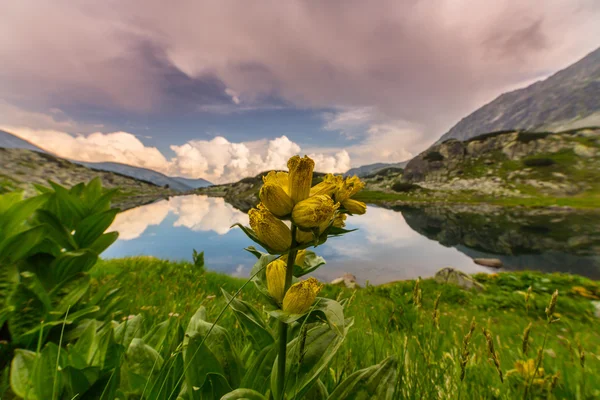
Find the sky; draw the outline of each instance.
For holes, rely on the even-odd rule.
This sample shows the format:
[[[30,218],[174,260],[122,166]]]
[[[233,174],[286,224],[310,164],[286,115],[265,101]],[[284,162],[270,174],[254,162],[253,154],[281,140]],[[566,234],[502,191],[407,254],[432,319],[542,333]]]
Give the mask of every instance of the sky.
[[[315,159],[319,172],[344,172],[351,167],[377,162],[401,162],[426,149],[459,120],[502,93],[528,85],[571,64],[600,46],[600,0],[372,0],[287,1],[103,0],[24,0],[0,2],[0,127],[62,157],[85,161],[113,161],[149,168],[171,175],[208,179],[214,183],[229,182],[270,169],[282,168],[292,154],[309,154]]]

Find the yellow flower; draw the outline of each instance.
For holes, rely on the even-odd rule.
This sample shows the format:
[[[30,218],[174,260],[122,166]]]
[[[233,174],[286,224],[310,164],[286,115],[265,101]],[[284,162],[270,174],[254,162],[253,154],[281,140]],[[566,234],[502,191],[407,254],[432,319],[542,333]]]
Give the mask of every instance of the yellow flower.
[[[338,203],[334,203],[330,196],[324,195],[317,195],[308,198],[296,204],[292,212],[292,219],[295,224],[302,228],[308,229],[311,228],[318,227],[325,223],[328,225],[333,218],[335,210],[340,207]]]
[[[286,192],[283,187],[275,183],[269,183],[264,184],[260,190],[260,200],[276,217],[283,217],[289,214],[293,208],[293,203],[290,197]]]
[[[289,180],[288,178],[289,194],[295,204],[309,197],[312,183],[313,170],[315,165],[313,160],[306,156],[302,158],[296,155],[289,159],[287,164],[289,171]]]
[[[296,265],[303,266],[304,264],[306,254],[306,250],[301,250],[297,252],[297,253],[294,264]],[[287,264],[288,257],[287,253],[280,258]],[[313,235],[310,233],[309,233],[309,234]]]
[[[322,287],[322,285],[314,278],[309,278],[309,279],[299,282],[291,286],[287,293],[284,296],[282,309],[291,314],[304,314],[310,309]]]
[[[296,235],[296,241],[301,244],[305,244],[313,241],[314,239],[313,234],[314,233],[305,231],[299,230],[297,230]]]
[[[282,302],[285,292],[286,263],[282,258],[280,258],[273,261],[267,265],[266,274],[267,284],[267,288],[269,293],[278,303]]]
[[[270,249],[278,253],[282,253],[290,248],[292,239],[290,229],[282,221],[277,218],[267,209],[261,203],[255,208],[250,210],[248,214],[250,221],[250,225],[260,240],[266,244]]]
[[[364,188],[364,183],[358,177],[354,176],[352,177],[348,177],[345,181],[340,183],[334,196],[336,201],[337,201],[347,210],[352,214],[356,214],[360,215],[366,213],[366,204],[362,202],[351,199],[354,195]]]
[[[341,183],[343,178],[340,176],[336,176],[332,174],[327,174],[323,179],[323,181],[312,187],[310,191],[310,196],[321,195],[327,195],[332,196],[336,191],[338,187]]]
[[[288,172],[278,171],[271,171],[267,175],[263,176],[263,183],[270,183],[275,184],[283,188],[283,189],[289,196],[289,176]]]
[[[332,225],[337,228],[344,228],[345,226],[345,221],[347,217],[347,215],[346,214],[338,213],[335,217]]]
[[[350,213],[353,214],[361,215],[366,213],[366,204],[363,202],[352,199],[347,199],[342,203],[344,208]]]
[[[515,369],[525,380],[529,380],[533,378],[539,378],[543,377],[544,373],[544,368],[538,368],[536,373],[536,361],[533,359],[529,359],[525,361],[518,360],[515,364]]]

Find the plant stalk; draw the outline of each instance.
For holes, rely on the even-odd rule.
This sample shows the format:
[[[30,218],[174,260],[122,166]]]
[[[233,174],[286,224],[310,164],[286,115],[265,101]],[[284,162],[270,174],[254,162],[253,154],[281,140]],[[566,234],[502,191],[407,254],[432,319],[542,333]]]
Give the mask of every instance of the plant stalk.
[[[287,334],[288,326],[286,323],[279,321],[279,341],[278,364],[278,389],[279,399],[284,400],[285,382],[287,347]],[[292,240],[291,247],[288,253],[288,257],[286,269],[286,273],[284,290],[284,294],[286,294],[292,283],[293,273],[293,269],[297,252],[296,248],[297,244],[296,239],[296,232],[297,228],[293,223],[291,229]]]

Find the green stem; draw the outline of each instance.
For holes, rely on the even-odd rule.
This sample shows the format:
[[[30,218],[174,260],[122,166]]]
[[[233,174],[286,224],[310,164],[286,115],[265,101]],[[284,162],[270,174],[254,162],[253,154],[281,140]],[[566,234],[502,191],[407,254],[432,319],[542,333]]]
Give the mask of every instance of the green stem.
[[[285,385],[287,342],[287,334],[288,326],[286,323],[279,321],[279,342],[278,365],[278,393],[280,399],[284,399]],[[286,293],[292,284],[293,270],[296,256],[298,251],[294,248],[297,246],[296,237],[296,227],[293,223],[291,229],[292,240],[291,247],[288,253],[285,282],[284,293]]]

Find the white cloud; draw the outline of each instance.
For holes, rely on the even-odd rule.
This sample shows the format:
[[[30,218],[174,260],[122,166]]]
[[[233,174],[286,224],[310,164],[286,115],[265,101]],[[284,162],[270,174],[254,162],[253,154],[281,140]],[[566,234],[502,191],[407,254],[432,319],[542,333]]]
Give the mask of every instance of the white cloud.
[[[241,101],[240,102],[239,94],[235,91],[233,89],[227,88],[226,87],[225,92],[226,94],[230,96],[234,104],[239,105]]]
[[[7,126],[0,126],[3,129],[35,144],[45,150],[62,157],[78,161],[97,162],[111,161],[154,170],[165,174],[195,178],[201,177],[215,183],[231,182],[266,171],[274,169],[285,169],[287,161],[291,156],[302,153],[301,147],[285,136],[272,139],[235,143],[229,141],[224,137],[218,136],[210,140],[193,140],[181,145],[171,145],[175,157],[168,159],[155,147],[147,146],[136,136],[128,132],[96,133],[75,136],[56,130],[44,130]],[[311,154],[317,163],[319,171],[340,173],[350,169],[350,157],[346,151],[339,151],[335,154],[324,154],[316,151]]]
[[[171,208],[169,200],[161,200],[161,201],[147,205],[143,207],[139,207],[124,211],[118,214],[110,228],[111,231],[119,231],[119,240],[132,240],[142,235],[149,226],[158,225],[166,218]]]

